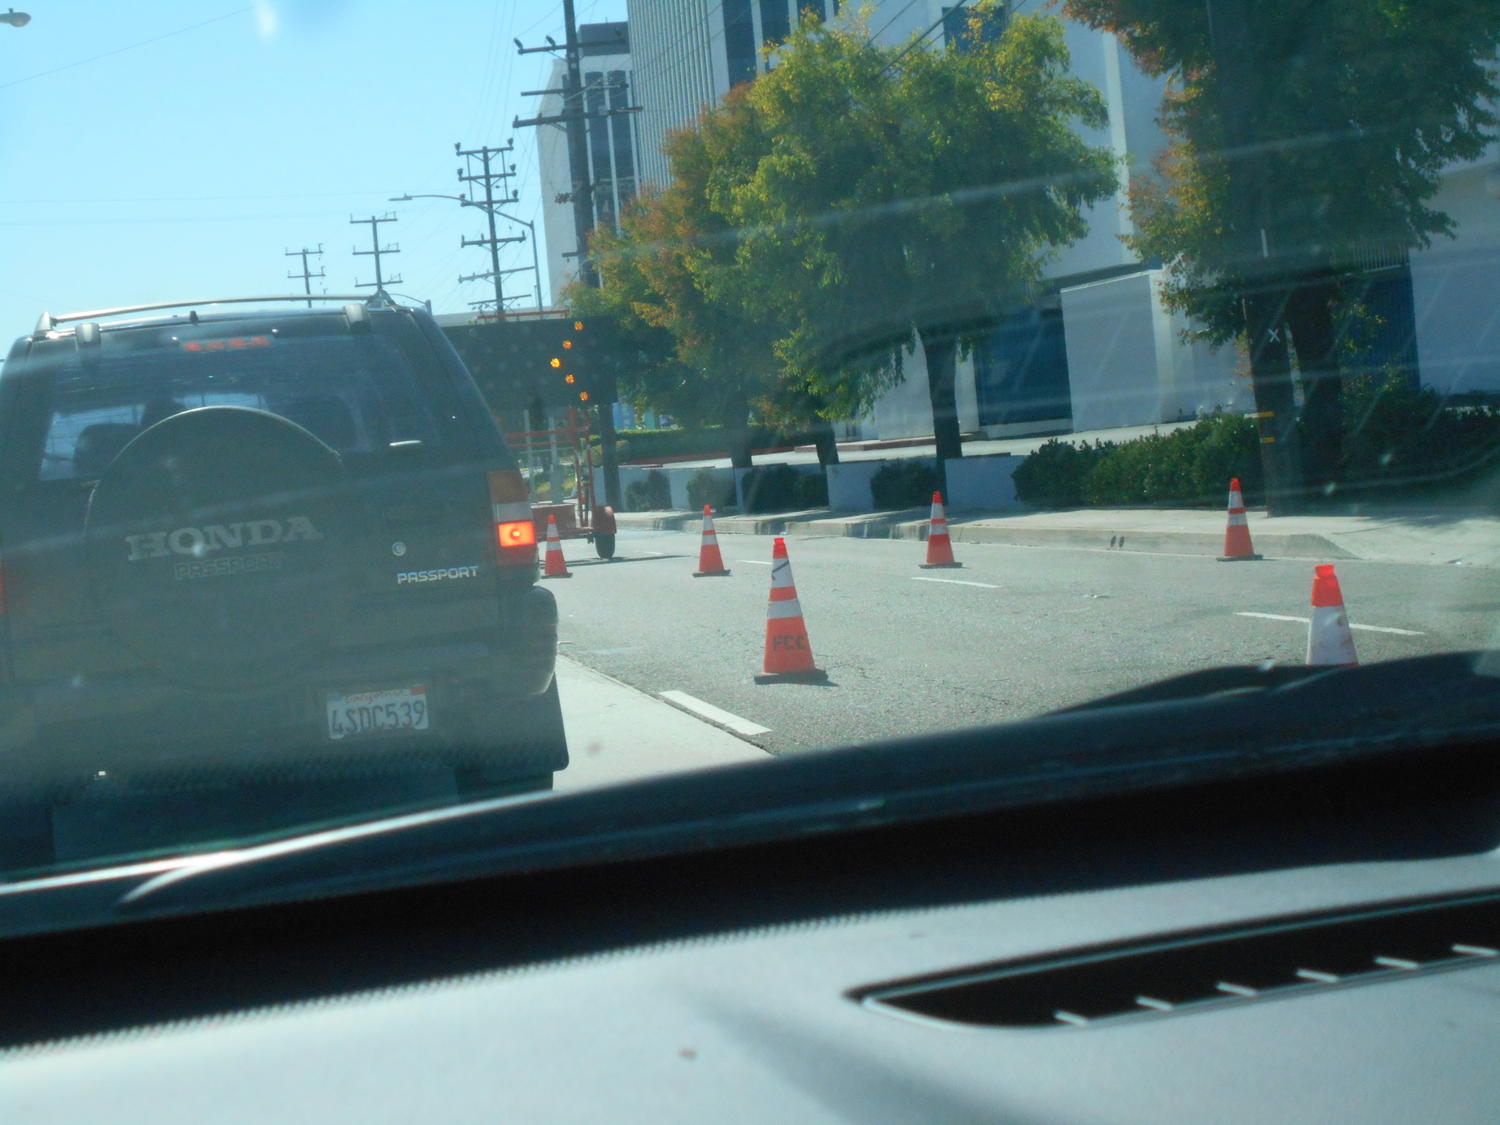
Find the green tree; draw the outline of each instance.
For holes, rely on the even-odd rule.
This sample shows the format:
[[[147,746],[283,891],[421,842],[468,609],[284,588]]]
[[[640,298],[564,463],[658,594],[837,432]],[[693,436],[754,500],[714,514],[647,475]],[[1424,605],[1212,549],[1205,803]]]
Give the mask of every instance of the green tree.
[[[776,343],[784,371],[795,371],[813,393],[841,408],[867,403],[892,376],[891,354],[919,339],[926,355],[938,457],[961,456],[954,388],[956,350],[986,333],[998,312],[1026,299],[1049,255],[1086,233],[1083,207],[1114,192],[1117,180],[1111,154],[1083,142],[1076,127],[1104,125],[1105,108],[1096,90],[1070,76],[1060,22],[1050,17],[1017,17],[995,42],[972,35],[963,50],[937,51],[915,42],[899,47],[877,47],[864,27],[830,28],[806,19],[775,57],[775,67],[750,86],[747,97],[772,143],[748,174],[715,183],[714,204],[741,229],[738,257],[755,279],[763,310],[773,305],[794,312],[791,330]],[[995,5],[976,4],[978,20]]]
[[[1160,117],[1173,141],[1158,164],[1158,177],[1132,188],[1138,251],[1173,264],[1165,295],[1170,305],[1194,315],[1216,341],[1243,336],[1250,352],[1259,411],[1273,411],[1266,469],[1274,510],[1299,483],[1285,326],[1289,325],[1304,383],[1309,480],[1330,480],[1338,459],[1341,340],[1358,314],[1360,261],[1423,247],[1453,231],[1452,219],[1430,205],[1447,163],[1480,156],[1497,123],[1491,102],[1500,92],[1493,60],[1500,41],[1500,6],[1492,0],[1347,0],[1320,4],[1270,0],[1065,0],[1067,14],[1118,35],[1146,71],[1174,79]]]
[[[650,342],[649,355],[628,381],[633,396],[690,422],[722,424],[730,443],[732,464],[744,468],[751,464],[748,421],[752,410],[802,424],[817,418],[828,439],[818,443],[824,460],[837,459],[823,398],[785,373],[776,345],[791,330],[782,309],[765,306],[758,280],[739,259],[741,236],[722,206],[733,184],[745,180],[771,145],[742,86],[688,128],[673,133],[665,146],[673,175],[669,188],[643,193],[624,214],[619,231],[596,229],[589,242],[602,277],[602,288],[591,293],[577,286],[569,295],[577,308],[608,312],[639,340]]]
[[[574,286],[567,295],[574,308],[612,315],[627,333],[650,345],[627,385],[633,397],[691,423],[718,423],[730,441],[730,459],[737,469],[750,467],[750,407],[774,385],[780,370],[774,351],[778,324],[747,319],[738,296],[745,284],[736,277],[738,234],[708,202],[713,179],[733,174],[733,160],[752,163],[768,145],[739,89],[721,104],[666,140],[673,180],[666,189],[644,191],[622,215],[618,231],[598,227],[589,238],[589,248],[600,273],[601,287],[593,293]]]

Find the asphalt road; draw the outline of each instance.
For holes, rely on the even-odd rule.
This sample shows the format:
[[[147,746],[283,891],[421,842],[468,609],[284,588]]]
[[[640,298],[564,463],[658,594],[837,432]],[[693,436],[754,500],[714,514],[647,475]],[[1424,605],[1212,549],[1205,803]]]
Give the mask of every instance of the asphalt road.
[[[923,544],[906,541],[792,537],[787,544],[815,659],[830,675],[829,685],[755,684],[763,653],[772,539],[764,536],[721,535],[720,543],[731,577],[695,579],[698,533],[628,531],[620,533],[616,562],[601,563],[582,540],[564,544],[574,577],[550,583],[561,605],[561,651],[581,663],[693,712],[710,707],[709,719],[773,753],[971,726],[1025,717],[1205,666],[1304,659],[1313,565],[1305,560],[1225,564],[1202,556],[967,544],[958,547],[962,570],[921,570]],[[1500,570],[1342,560],[1338,572],[1362,663],[1495,643],[1500,621]]]

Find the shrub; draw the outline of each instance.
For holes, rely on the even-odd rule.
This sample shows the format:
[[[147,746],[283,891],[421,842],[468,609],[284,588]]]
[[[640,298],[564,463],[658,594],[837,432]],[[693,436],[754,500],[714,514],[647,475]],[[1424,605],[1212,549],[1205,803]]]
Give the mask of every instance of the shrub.
[[[938,472],[931,462],[918,458],[906,458],[885,463],[872,477],[870,486],[875,509],[898,509],[919,507],[930,503],[931,495],[940,488]]]
[[[1500,444],[1500,413],[1488,406],[1470,406],[1454,409],[1432,389],[1413,389],[1404,377],[1372,375],[1346,379],[1343,397],[1344,430],[1340,476],[1346,484],[1358,486],[1380,485],[1383,491],[1418,488],[1466,479],[1491,466]]]
[[[774,512],[788,510],[796,506],[795,500],[796,482],[802,474],[789,465],[776,465],[751,467],[743,477],[741,483],[745,511],[753,513]]]
[[[822,508],[828,506],[828,493],[826,471],[821,468],[816,472],[799,473],[796,477],[793,488],[793,508],[798,509]]]
[[[671,508],[670,487],[666,474],[659,470],[651,470],[644,480],[634,481],[626,486],[625,497],[628,509],[634,511],[651,511]]]
[[[724,471],[704,468],[698,471],[688,482],[687,493],[689,506],[694,509],[700,509],[706,504],[710,505],[717,511],[736,507],[736,493],[732,473],[726,476]]]
[[[1237,415],[1218,414],[1167,434],[1152,434],[1123,443],[1101,442],[1076,445],[1052,439],[1028,457],[1014,472],[1018,499],[1043,507],[1141,505],[1219,505],[1224,501],[1230,479],[1239,477],[1248,503],[1259,503],[1263,496],[1259,439],[1255,419]]]
[[[1054,438],[1049,440],[1021,462],[1012,475],[1018,500],[1044,507],[1075,507],[1084,503],[1085,481],[1097,461],[1097,447],[1061,442]]]

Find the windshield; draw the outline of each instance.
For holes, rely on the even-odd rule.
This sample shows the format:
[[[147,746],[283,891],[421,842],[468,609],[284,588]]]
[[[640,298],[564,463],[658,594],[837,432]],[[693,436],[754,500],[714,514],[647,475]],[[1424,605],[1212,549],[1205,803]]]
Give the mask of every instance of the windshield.
[[[563,809],[580,791],[884,740],[977,732],[1225,666],[1352,668],[1495,647],[1500,572],[1500,12],[1491,4],[921,0],[619,0],[411,5],[264,0],[224,13],[181,0],[142,5],[36,1],[0,20],[0,102],[4,108],[0,315],[13,341],[0,381],[0,884],[145,860],[169,862],[350,825],[497,800]],[[1246,754],[1276,733],[1247,721]]]

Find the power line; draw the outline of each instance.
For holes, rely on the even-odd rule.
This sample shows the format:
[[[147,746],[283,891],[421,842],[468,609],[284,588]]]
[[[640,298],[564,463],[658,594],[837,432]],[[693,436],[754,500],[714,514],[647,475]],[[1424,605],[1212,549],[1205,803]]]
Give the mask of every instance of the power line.
[[[895,55],[882,70],[882,74],[894,66],[911,51],[923,43],[934,30],[945,23],[956,12],[967,6],[968,0],[955,0],[953,7],[947,10],[915,39]]]
[[[0,84],[1,90],[84,65],[88,63],[111,57],[179,35],[243,14],[252,12],[254,8],[246,6],[215,17],[118,48],[7,82]]]
[[[867,39],[865,45],[867,47],[873,44],[878,37],[917,3],[917,0],[908,0],[908,2],[879,29],[871,33]]]

